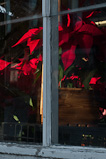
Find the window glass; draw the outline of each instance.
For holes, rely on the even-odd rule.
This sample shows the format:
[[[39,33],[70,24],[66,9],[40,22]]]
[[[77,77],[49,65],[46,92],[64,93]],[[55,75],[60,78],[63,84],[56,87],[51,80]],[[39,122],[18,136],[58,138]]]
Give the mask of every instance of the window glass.
[[[91,146],[99,146],[106,147],[106,87],[106,18],[105,20],[106,14],[106,7],[101,9],[84,12],[73,14],[69,14],[62,16],[60,16],[59,21],[59,143],[64,144],[70,145]]]
[[[59,11],[67,10],[68,7],[68,9],[72,9],[79,8],[89,6],[97,4],[105,3],[106,1],[106,0],[64,0],[66,1],[62,0],[58,0],[59,7]]]
[[[0,25],[0,141],[10,141],[27,142],[42,143],[42,120],[41,122],[42,108],[41,102],[42,100],[41,96],[42,62],[42,19],[38,19],[36,20],[32,20],[21,22],[4,25]],[[27,1],[19,1],[20,3],[17,2],[16,3],[18,8],[20,11],[22,6],[19,4],[23,3],[27,5]],[[12,6],[11,11],[15,14],[16,9],[17,10],[16,14],[21,12]],[[4,20],[5,14],[0,13],[3,16],[0,16],[1,19]],[[12,5],[16,1],[11,1]],[[24,16],[24,12],[22,12],[22,16]],[[23,10],[25,9],[23,6]]]
[[[42,6],[42,0],[17,0],[19,1],[15,0],[0,0],[0,15],[3,14],[4,14],[4,18],[5,22],[7,20],[18,19],[20,18],[34,15],[35,13],[37,14],[41,14]]]
[[[79,7],[83,7],[97,4],[105,3],[106,1],[106,0],[78,0],[78,5]]]

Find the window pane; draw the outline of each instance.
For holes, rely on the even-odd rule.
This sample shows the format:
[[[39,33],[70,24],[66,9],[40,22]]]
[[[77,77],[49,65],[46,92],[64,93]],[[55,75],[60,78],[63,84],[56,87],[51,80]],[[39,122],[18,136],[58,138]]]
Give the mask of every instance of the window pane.
[[[72,145],[89,146],[99,146],[106,147],[106,87],[106,37],[106,8],[103,9],[95,10],[79,13],[62,16],[60,16],[59,21],[59,81],[59,143],[64,144]]]
[[[59,7],[59,11],[67,10],[68,9],[72,9],[84,7],[93,5],[98,4],[105,3],[106,1],[106,0],[64,0],[66,1],[62,0],[58,0]]]
[[[17,19],[20,18],[34,15],[35,13],[37,14],[41,14],[42,6],[42,0],[17,0],[19,1],[15,0],[1,0],[0,3],[0,17],[3,13],[4,17],[5,22],[7,20]]]
[[[97,4],[105,3],[106,1],[106,0],[78,0],[78,5],[79,7],[83,7]]]
[[[0,26],[0,83],[0,140],[28,142],[32,142],[41,143],[42,139],[42,132],[41,117],[42,111],[40,103],[42,99],[41,98],[41,86],[42,64],[42,19],[34,20],[10,24],[4,26]]]

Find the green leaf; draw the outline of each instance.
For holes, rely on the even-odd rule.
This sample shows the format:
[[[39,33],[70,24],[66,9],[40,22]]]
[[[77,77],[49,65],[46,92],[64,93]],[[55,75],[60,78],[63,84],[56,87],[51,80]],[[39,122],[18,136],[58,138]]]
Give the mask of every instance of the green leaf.
[[[64,71],[62,66],[60,64],[59,67],[59,81],[61,81],[61,79],[62,79],[64,75]]]
[[[72,88],[73,84],[72,83],[68,83],[67,86],[67,88]]]
[[[36,77],[34,81],[34,85],[35,84],[41,75],[42,73],[43,72],[39,70],[36,75]]]
[[[32,99],[29,95],[25,95],[27,96],[24,96],[25,103],[30,106],[31,106],[34,111],[34,105],[32,101]]]
[[[62,48],[59,48],[59,54],[60,56],[62,52]]]
[[[14,120],[16,120],[19,124],[20,122],[17,116],[15,115],[13,115]]]
[[[36,74],[40,71],[38,67],[34,73],[35,74]]]
[[[93,70],[87,74],[86,72],[85,77],[83,81],[81,82],[84,84],[84,88],[87,89],[89,88],[89,83],[91,79],[95,74],[96,73],[96,69],[94,70]]]
[[[69,66],[65,72],[66,77],[75,67],[73,63],[70,67]]]
[[[35,107],[33,105],[32,99],[30,97],[29,104],[31,107]]]

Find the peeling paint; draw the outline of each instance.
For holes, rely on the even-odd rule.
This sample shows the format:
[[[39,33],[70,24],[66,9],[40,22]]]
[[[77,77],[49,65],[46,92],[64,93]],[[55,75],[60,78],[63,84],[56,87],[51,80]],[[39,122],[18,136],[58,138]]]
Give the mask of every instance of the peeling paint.
[[[106,157],[106,149],[104,148],[94,148],[86,147],[70,146],[72,147],[66,146],[56,146],[44,147],[40,145],[24,145],[8,143],[9,144],[4,143],[0,143],[0,159],[19,159],[41,159],[39,158],[46,159],[52,159],[50,158],[57,159],[71,159],[69,158],[76,159],[101,159],[99,158],[105,159]]]

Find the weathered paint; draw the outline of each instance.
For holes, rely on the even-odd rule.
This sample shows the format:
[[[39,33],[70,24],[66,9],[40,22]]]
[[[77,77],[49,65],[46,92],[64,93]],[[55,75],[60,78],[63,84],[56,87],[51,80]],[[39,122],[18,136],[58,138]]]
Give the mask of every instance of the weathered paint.
[[[52,144],[50,143],[57,143],[58,141],[58,16],[54,16],[58,14],[58,1],[56,0],[43,0],[42,3],[43,24],[43,144],[44,146],[48,146]]]
[[[6,144],[4,143],[0,143],[0,159],[33,159],[43,158],[43,159],[47,158],[49,159],[49,158],[71,159],[98,159],[103,158],[101,159],[106,159],[106,149],[104,148],[99,148],[87,147],[69,146],[55,146],[45,147],[38,145],[40,146],[28,145],[12,144],[10,143]]]
[[[71,147],[63,146],[51,146],[47,147],[30,145],[15,144],[7,143],[9,144],[4,143],[0,143],[0,159],[29,159],[52,158],[71,159],[105,159],[106,157],[106,148],[80,147],[75,146],[77,147],[69,146]],[[49,110],[49,104],[48,107],[46,107],[44,114],[44,118],[46,122],[46,123],[43,130],[44,132],[44,141],[43,140],[44,145],[48,145],[52,143],[51,142],[52,137],[50,136],[51,135],[51,123],[50,125],[51,119],[51,106]],[[106,7],[106,3],[103,4],[95,5],[95,7],[93,6],[89,6],[84,8],[80,8],[74,9],[70,11],[67,11],[59,13],[60,14],[64,14],[82,11],[92,9],[96,9],[100,7]],[[18,21],[17,19],[11,21],[1,22],[0,25],[5,25],[5,24],[21,22],[37,18],[41,18],[43,16],[36,15],[28,17],[22,18],[21,17]],[[49,56],[50,51],[47,45],[48,41],[47,41],[43,44],[46,44],[45,51],[47,51],[48,54],[46,54],[45,58],[45,62],[48,62],[45,69],[47,69],[45,73],[46,73],[49,71],[50,74],[51,68],[47,67],[51,65],[50,60],[50,55]],[[47,27],[44,33],[44,40],[45,42],[46,36],[49,36],[49,41],[50,47],[52,46],[50,43],[51,38],[50,31],[51,31],[50,28]],[[45,28],[47,25],[51,25],[50,15],[48,15],[48,18],[44,17],[47,15],[43,15],[45,20],[44,21]],[[47,80],[46,84],[46,88],[48,84],[51,84],[51,80],[50,83],[47,83],[47,82],[51,79],[51,75],[49,74],[48,74],[45,79],[45,81]],[[45,89],[48,89],[48,94],[49,92],[49,88],[51,93],[51,87]],[[46,119],[47,115],[49,115],[48,120],[47,117]],[[45,0],[46,3],[49,0]],[[48,77],[49,75],[49,80],[48,79],[47,81]],[[57,74],[57,71],[56,73],[53,74]],[[50,133],[50,135],[49,136],[49,131]],[[46,61],[46,58],[49,58],[47,59]],[[48,59],[49,59],[49,61],[47,61]],[[51,1],[54,2],[53,0]],[[49,141],[50,138],[50,143]],[[50,118],[50,122],[49,120]],[[49,126],[48,124],[49,122]]]

